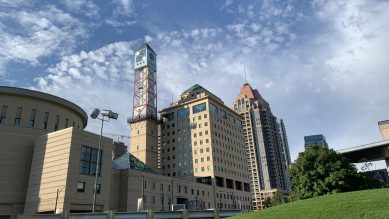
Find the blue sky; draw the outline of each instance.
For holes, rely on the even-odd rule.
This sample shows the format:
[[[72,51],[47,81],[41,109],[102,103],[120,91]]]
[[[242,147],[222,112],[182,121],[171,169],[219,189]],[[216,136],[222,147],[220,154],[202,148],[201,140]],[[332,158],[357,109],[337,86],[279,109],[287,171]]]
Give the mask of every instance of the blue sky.
[[[284,119],[293,159],[303,148],[303,135],[323,133],[332,147],[338,149],[382,140],[377,125],[378,121],[389,119],[389,72],[389,43],[389,2],[381,0],[347,0],[328,1],[320,0],[304,1],[300,0],[224,1],[207,1],[203,0],[189,1],[174,0],[164,1],[136,1],[126,0],[108,1],[66,0],[57,2],[51,1],[0,0],[0,73],[1,85],[24,87],[43,91],[74,101],[89,113],[95,107],[112,109],[120,114],[118,121],[113,121],[106,125],[105,134],[114,133],[121,135],[129,135],[129,128],[125,121],[130,112],[132,102],[133,64],[134,50],[146,40],[158,54],[158,71],[159,109],[167,107],[173,95],[176,99],[180,92],[196,83],[200,84],[220,97],[230,106],[244,82],[243,65],[246,69],[248,82],[269,102],[275,115]],[[100,126],[90,119],[87,130],[96,131]]]

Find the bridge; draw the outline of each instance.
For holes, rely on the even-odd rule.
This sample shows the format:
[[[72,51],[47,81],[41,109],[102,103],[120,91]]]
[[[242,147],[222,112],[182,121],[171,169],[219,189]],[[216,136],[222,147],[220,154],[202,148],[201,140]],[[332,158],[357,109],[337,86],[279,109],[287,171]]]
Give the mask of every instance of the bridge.
[[[389,171],[389,140],[385,140],[385,141],[376,142],[349,148],[343,149],[336,151],[342,154],[346,157],[350,159],[352,163],[359,163],[377,161],[381,160],[385,160],[386,162],[388,173]]]

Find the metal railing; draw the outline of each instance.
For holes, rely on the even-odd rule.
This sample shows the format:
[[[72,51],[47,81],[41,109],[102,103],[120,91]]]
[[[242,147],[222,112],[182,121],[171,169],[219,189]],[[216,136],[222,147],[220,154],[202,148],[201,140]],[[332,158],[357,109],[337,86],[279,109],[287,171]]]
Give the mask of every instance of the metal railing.
[[[95,213],[73,213],[65,212],[61,214],[51,214],[29,215],[19,215],[15,218],[20,219],[180,219],[215,218],[223,218],[240,215],[242,212],[238,210],[219,210],[217,209],[213,210],[193,211],[189,211],[186,209],[182,211],[175,211],[155,212],[151,210],[146,211],[142,212],[120,212],[110,211]]]

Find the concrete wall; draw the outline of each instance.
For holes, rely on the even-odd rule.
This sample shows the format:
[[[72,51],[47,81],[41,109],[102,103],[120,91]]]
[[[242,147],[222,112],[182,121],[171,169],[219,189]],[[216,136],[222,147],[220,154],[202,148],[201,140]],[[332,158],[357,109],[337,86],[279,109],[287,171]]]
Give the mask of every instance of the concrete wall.
[[[145,199],[144,200],[144,210],[164,211],[168,210],[172,204],[177,204],[177,198],[187,199],[189,201],[193,201],[198,200],[199,205],[203,201],[206,209],[218,207],[220,203],[223,204],[223,209],[233,209],[234,204],[238,210],[241,206],[244,211],[248,211],[251,205],[251,192],[237,191],[233,189],[222,188],[183,180],[160,175],[142,172],[129,169],[127,170],[121,170],[120,175],[122,181],[121,186],[126,187],[121,189],[121,194],[126,194],[125,197],[120,197],[120,206],[112,206],[111,210],[122,211],[137,211],[138,207],[138,199],[142,197],[142,183],[143,181]],[[164,200],[162,205],[161,201],[161,196]],[[161,189],[161,185],[163,185],[163,189]],[[123,192],[125,188],[127,191]]]
[[[56,116],[59,116],[58,130],[66,128],[65,123],[67,118],[69,127],[75,122],[75,127],[82,129],[86,126],[87,118],[85,112],[77,106],[63,99],[50,95],[39,92],[24,89],[5,87],[0,87],[0,114],[4,106],[8,106],[5,116],[0,125],[0,214],[15,214],[23,212],[30,172],[32,158],[35,142],[35,137],[44,135],[55,130]],[[22,107],[22,111],[20,119],[20,124],[15,124],[16,113],[18,107]],[[47,128],[44,128],[43,120],[45,111],[49,113]],[[30,122],[32,109],[36,109],[36,114],[33,127]]]
[[[94,181],[95,177],[92,175],[84,175],[80,174],[80,168],[81,148],[84,146],[97,149],[99,136],[85,131],[72,128],[62,130],[48,134],[37,139],[34,152],[24,214],[53,212],[58,189],[61,191],[58,197],[58,201],[57,212],[70,211],[75,212],[92,211]],[[109,210],[111,174],[111,157],[113,144],[112,139],[102,137],[102,164],[101,175],[98,182],[101,186],[101,193],[97,194],[96,211],[102,211]],[[85,192],[77,192],[77,186],[78,182],[85,182]]]

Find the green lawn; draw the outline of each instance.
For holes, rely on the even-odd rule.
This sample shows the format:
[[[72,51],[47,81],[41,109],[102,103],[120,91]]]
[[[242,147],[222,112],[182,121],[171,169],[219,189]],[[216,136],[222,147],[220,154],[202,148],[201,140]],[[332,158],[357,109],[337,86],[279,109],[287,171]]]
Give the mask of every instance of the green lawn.
[[[375,189],[373,190],[368,190],[353,192],[342,193],[313,198],[312,199],[302,200],[278,206],[273,207],[260,211],[246,214],[236,217],[231,217],[235,219],[251,219],[255,218],[266,219],[274,218],[275,219],[284,218],[291,219],[295,218],[301,219],[310,218],[308,219],[324,218],[339,219],[348,218],[366,218],[370,219],[381,218],[389,219],[389,189]]]

